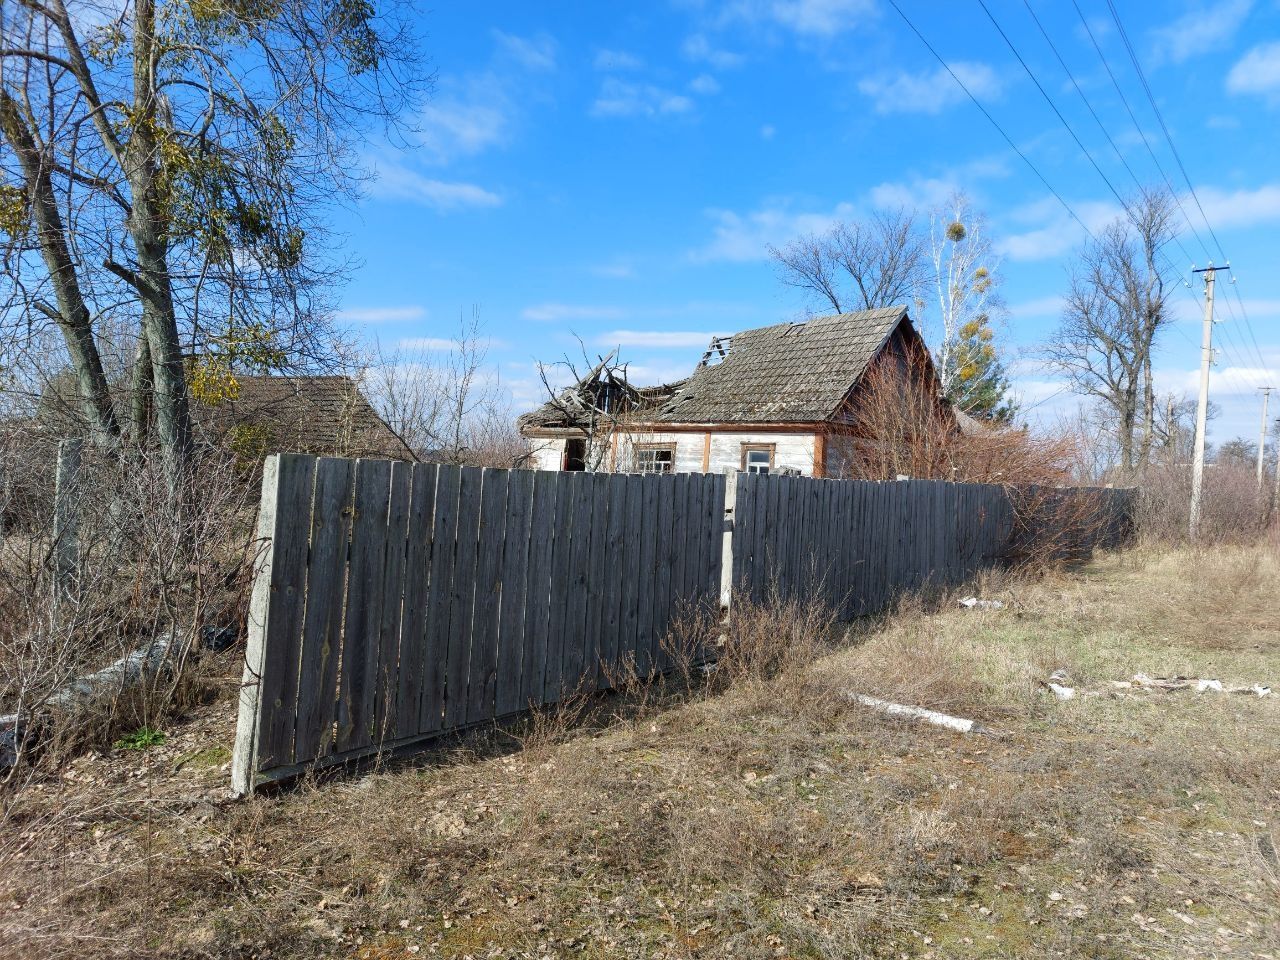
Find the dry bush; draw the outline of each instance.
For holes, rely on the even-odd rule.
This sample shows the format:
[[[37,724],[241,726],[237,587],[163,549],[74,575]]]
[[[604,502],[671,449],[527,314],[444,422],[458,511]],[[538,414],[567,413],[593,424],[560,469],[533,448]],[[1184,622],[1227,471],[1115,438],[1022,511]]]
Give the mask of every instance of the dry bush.
[[[1202,543],[1253,543],[1266,527],[1269,491],[1265,487],[1259,492],[1254,469],[1246,465],[1233,462],[1207,465],[1203,476],[1199,538]],[[1141,479],[1137,516],[1138,531],[1143,540],[1154,543],[1179,543],[1188,539],[1191,489],[1191,466],[1186,464],[1149,466]]]
[[[46,759],[56,760],[75,747],[109,740],[123,728],[149,726],[167,705],[181,705],[199,671],[187,669],[214,633],[224,642],[242,633],[249,562],[251,484],[236,461],[210,451],[199,463],[177,504],[170,495],[159,459],[146,454],[105,457],[86,447],[77,487],[66,494],[67,510],[78,517],[78,549],[73,569],[57,573],[52,533],[52,474],[41,485],[30,479],[33,495],[10,499],[5,510],[7,525],[0,543],[0,713],[24,716]],[[84,689],[69,698],[64,693],[81,678],[138,651],[147,659],[144,684],[111,683],[90,694]],[[16,442],[3,451],[15,473],[31,470],[27,442]],[[9,771],[10,781],[30,775],[15,767]]]
[[[1080,453],[1073,437],[1039,438],[1023,427],[1006,427],[970,420],[972,427],[962,431],[952,408],[936,397],[932,363],[926,353],[912,351],[906,356],[885,355],[865,372],[842,435],[831,439],[832,462],[831,475],[855,479],[892,480],[898,477],[1012,485],[1059,485],[1069,482]]]

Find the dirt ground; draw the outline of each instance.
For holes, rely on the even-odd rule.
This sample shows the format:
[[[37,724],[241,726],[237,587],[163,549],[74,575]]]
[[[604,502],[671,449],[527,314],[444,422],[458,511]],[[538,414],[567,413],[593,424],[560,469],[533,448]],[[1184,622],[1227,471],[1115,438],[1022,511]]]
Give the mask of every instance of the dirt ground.
[[[622,698],[595,704],[592,718],[544,716],[518,731],[496,731],[447,745],[418,761],[239,801],[227,798],[234,688],[164,725],[164,744],[88,754],[11,798],[0,829],[0,957],[333,957],[375,959],[402,957],[1280,957],[1280,564],[1274,546],[1191,552],[1134,551],[1040,580],[990,580],[974,588],[1006,607],[982,611],[915,602],[828,650],[801,648],[795,623],[764,624],[764,633],[798,644],[789,667],[642,703]],[[994,734],[963,734],[886,716],[848,702],[850,691],[943,710],[980,721]],[[1271,696],[1116,686],[1138,674],[1277,686]],[[1077,695],[1063,701],[1041,685],[1057,669]]]

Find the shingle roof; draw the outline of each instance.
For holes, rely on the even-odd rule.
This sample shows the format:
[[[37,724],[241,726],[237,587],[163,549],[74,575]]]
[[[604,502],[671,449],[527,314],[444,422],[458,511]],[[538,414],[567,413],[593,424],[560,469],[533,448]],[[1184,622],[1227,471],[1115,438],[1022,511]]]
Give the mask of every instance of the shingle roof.
[[[657,413],[653,421],[665,423],[710,423],[733,422],[774,423],[819,422],[833,415],[859,377],[907,315],[906,307],[892,307],[815,318],[802,323],[785,323],[738,333],[733,337],[727,357],[719,363],[698,368]]]
[[[321,376],[253,375],[236,374],[235,398],[212,404],[192,400],[191,412],[197,434],[217,444],[233,439],[238,428],[256,427],[267,452],[296,452],[324,455],[412,460],[416,458],[401,438],[378,415],[352,378],[343,375]],[[51,382],[41,398],[36,421],[60,436],[79,436],[86,430],[73,377],[60,375]],[[128,401],[121,390],[115,390],[117,406]]]
[[[193,403],[193,418],[208,432],[216,437],[241,424],[255,424],[270,430],[270,449],[326,455],[381,457],[393,459],[416,459],[403,441],[375,411],[352,378],[341,375],[323,376],[237,375],[238,396],[214,407]]]

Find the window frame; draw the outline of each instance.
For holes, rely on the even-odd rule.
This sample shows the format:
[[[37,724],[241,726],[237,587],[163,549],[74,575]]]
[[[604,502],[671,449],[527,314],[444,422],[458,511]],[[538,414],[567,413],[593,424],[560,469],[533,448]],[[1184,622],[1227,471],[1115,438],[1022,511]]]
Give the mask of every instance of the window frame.
[[[632,460],[633,472],[642,475],[670,475],[675,473],[676,453],[677,444],[673,442],[645,442],[632,444]],[[664,452],[671,454],[667,470],[642,470],[640,464],[640,454],[647,452]]]
[[[742,442],[740,453],[740,473],[768,474],[773,472],[776,468],[776,443]],[[754,452],[764,452],[768,454],[767,470],[748,470],[748,462],[749,454]]]

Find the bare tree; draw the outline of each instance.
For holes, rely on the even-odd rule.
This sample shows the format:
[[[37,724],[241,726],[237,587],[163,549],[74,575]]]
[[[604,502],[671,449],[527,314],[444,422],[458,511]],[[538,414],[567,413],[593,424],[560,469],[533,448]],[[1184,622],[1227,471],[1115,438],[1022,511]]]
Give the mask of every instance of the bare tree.
[[[319,242],[326,207],[355,188],[353,152],[369,119],[393,120],[421,89],[406,21],[363,0],[281,0],[268,4],[217,2],[157,4],[155,0],[87,0],[70,8],[64,0],[5,3],[0,31],[0,314],[19,331],[52,325],[60,332],[75,379],[82,416],[99,447],[113,451],[128,437],[141,444],[154,425],[172,491],[180,487],[193,450],[185,356],[218,341],[247,342],[304,362],[322,348],[324,292],[336,269]],[[131,375],[129,417],[116,408],[100,346],[103,317],[127,318],[137,332]]]
[[[629,381],[627,364],[621,361],[617,349],[592,361],[581,341],[582,361],[576,362],[567,356],[556,364],[539,364],[539,375],[549,398],[546,407],[550,418],[560,427],[574,432],[583,443],[585,470],[599,472],[618,465],[609,463],[614,437],[629,437],[626,428],[630,414],[644,407],[644,396]],[[569,380],[570,386],[560,387],[555,384]]]
[[[373,406],[420,459],[481,466],[515,466],[525,457],[525,446],[515,427],[514,417],[496,370],[488,364],[489,338],[485,335],[478,310],[473,308],[470,318],[460,316],[457,332],[444,350],[438,343],[417,347],[409,340],[391,350],[377,344],[372,357],[361,361],[361,377]]]
[[[1151,365],[1157,337],[1169,320],[1167,293],[1156,262],[1162,248],[1173,236],[1173,200],[1164,192],[1146,191],[1128,205],[1127,216],[1117,220],[1084,248],[1074,269],[1062,320],[1047,349],[1049,362],[1068,377],[1075,392],[1098,399],[1108,414],[1119,451],[1119,469],[1130,478],[1148,464],[1156,434],[1156,401]]]
[[[957,376],[956,352],[963,328],[970,324],[984,325],[1002,306],[998,296],[998,264],[987,229],[985,216],[974,210],[966,194],[957,192],[941,207],[931,213],[929,251],[941,328],[935,353],[939,378],[945,395],[951,397]]]
[[[925,280],[926,243],[917,230],[913,216],[903,210],[878,213],[866,220],[836,223],[827,233],[802,236],[781,248],[769,247],[781,281],[805,292],[825,309],[829,305],[836,313],[914,303],[921,293]]]

